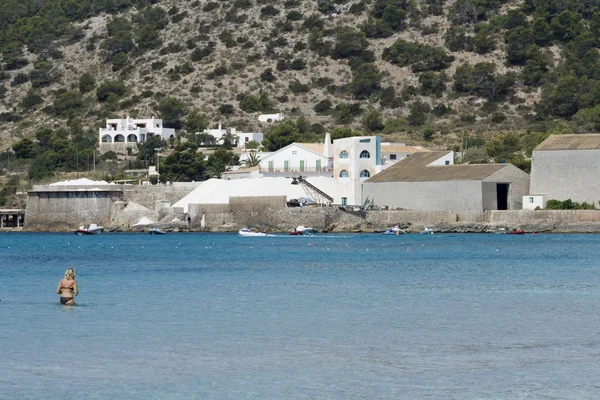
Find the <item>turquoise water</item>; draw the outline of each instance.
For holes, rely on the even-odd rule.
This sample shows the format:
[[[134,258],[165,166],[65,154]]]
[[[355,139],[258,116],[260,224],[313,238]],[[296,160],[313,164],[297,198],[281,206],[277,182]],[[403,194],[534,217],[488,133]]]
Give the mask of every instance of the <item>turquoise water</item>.
[[[327,235],[244,238],[234,234],[106,234],[98,236],[12,233],[0,235],[0,399],[398,399],[596,399],[600,390],[600,336],[598,326],[600,308],[600,236],[594,235]],[[55,289],[66,267],[76,267],[81,292],[77,307],[59,306]]]

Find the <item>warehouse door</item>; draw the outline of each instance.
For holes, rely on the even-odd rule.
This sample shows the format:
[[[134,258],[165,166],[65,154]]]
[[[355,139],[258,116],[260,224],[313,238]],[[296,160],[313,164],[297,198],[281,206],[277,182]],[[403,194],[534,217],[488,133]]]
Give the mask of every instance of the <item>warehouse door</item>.
[[[500,210],[508,210],[508,202],[509,184],[502,183],[498,183],[497,186],[496,190],[497,196],[497,209]]]

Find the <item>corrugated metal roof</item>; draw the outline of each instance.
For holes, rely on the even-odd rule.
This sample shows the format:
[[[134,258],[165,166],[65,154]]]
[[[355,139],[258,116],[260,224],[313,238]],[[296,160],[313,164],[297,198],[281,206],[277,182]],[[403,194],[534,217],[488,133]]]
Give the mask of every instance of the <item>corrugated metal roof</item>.
[[[570,150],[587,150],[600,149],[600,134],[557,134],[550,136],[535,148],[534,151]]]
[[[447,152],[420,152],[412,155],[391,166],[378,174],[366,180],[365,183],[390,182],[417,182],[440,181],[463,181],[482,180],[486,178],[509,165],[510,164],[469,164],[434,166],[426,166],[449,153]]]

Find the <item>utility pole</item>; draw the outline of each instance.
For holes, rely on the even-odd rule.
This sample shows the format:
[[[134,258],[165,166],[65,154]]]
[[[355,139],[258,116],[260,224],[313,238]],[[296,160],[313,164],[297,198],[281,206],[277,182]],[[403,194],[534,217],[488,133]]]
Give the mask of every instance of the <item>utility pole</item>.
[[[464,130],[462,130],[461,143],[461,164],[463,163],[464,157],[464,148],[463,150],[464,142]]]

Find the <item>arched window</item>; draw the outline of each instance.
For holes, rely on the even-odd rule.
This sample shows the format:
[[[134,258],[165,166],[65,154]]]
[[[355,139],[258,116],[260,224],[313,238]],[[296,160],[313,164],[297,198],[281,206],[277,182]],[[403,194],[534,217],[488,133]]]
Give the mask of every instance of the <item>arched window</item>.
[[[370,158],[370,154],[367,150],[363,150],[360,154],[360,158]]]
[[[340,170],[339,177],[341,178],[345,178],[349,177],[349,174],[347,170],[342,170],[341,172]]]
[[[125,137],[121,134],[119,134],[114,137],[114,142],[125,142]]]
[[[129,134],[127,138],[127,142],[137,142],[137,136],[134,134]]]
[[[361,179],[362,178],[366,178],[370,177],[370,172],[367,170],[362,170],[360,174]]]
[[[348,152],[345,150],[344,150],[340,153],[339,157],[342,158],[348,158],[349,156]]]
[[[102,142],[108,143],[112,142],[112,139],[110,135],[104,135],[102,138]]]

